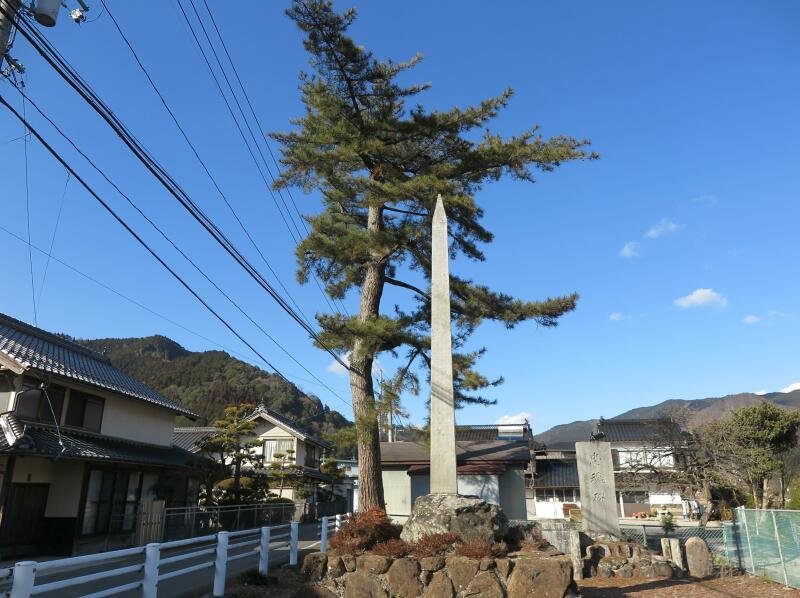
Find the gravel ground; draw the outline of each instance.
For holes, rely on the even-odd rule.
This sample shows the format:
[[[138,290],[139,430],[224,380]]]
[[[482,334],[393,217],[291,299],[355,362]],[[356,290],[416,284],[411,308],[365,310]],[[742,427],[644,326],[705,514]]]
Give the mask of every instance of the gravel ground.
[[[585,598],[779,598],[800,598],[800,591],[788,588],[782,585],[746,575],[700,581],[683,579],[679,580],[603,579],[594,578],[580,582],[581,595]]]

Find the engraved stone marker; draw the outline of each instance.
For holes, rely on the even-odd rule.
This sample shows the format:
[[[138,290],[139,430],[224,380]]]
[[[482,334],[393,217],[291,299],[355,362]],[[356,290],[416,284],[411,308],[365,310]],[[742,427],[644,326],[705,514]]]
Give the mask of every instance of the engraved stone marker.
[[[575,443],[581,500],[581,510],[584,530],[620,534],[612,456],[611,452],[610,443],[599,441],[588,441]]]

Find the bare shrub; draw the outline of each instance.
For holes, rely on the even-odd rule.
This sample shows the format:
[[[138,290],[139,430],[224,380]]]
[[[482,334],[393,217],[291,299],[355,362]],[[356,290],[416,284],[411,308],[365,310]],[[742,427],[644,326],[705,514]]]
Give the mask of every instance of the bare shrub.
[[[375,554],[392,558],[401,558],[406,556],[409,551],[409,546],[401,539],[397,538],[393,538],[377,544],[372,548],[371,552]]]
[[[399,539],[401,527],[393,523],[382,509],[374,508],[357,514],[350,518],[330,540],[330,546],[337,554],[354,554],[369,550],[377,544],[393,539]]]
[[[444,533],[439,533],[429,534],[422,537],[410,547],[410,553],[419,558],[444,555],[448,553],[452,552],[454,544],[463,542],[461,535],[456,533],[448,532]]]

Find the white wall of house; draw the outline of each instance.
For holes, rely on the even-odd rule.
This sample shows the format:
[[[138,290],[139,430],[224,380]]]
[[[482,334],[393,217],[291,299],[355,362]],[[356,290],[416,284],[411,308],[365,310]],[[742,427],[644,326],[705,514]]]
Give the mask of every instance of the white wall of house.
[[[511,519],[516,519],[523,520],[527,519],[527,512],[525,495],[525,477],[523,469],[507,469],[507,471],[499,477],[499,481],[500,503],[507,517]]]
[[[63,460],[58,462],[53,468],[45,513],[45,517],[77,517],[81,498],[84,476],[84,461]]]
[[[164,446],[171,446],[175,421],[175,414],[169,410],[131,398],[109,394],[101,395],[97,396],[104,396],[105,400],[101,430],[101,434],[146,443]]]
[[[400,522],[404,521],[410,513],[411,507],[413,505],[412,496],[412,492],[413,478],[422,476],[408,476],[406,469],[382,469],[382,478],[384,490],[384,498],[387,512],[393,520]]]
[[[665,504],[682,504],[683,500],[678,492],[666,493],[661,493],[649,492],[649,503],[654,506]]]
[[[459,494],[477,496],[501,506],[508,517],[514,519],[527,519],[525,496],[524,470],[520,469],[510,469],[501,476],[493,475],[458,475],[457,480]],[[417,497],[430,494],[430,477],[426,474],[417,474],[409,476],[405,469],[383,469],[382,476],[387,514],[394,520],[401,523],[406,520]]]
[[[617,451],[619,462],[619,470],[633,469],[638,466],[647,465],[660,468],[672,468],[674,465],[674,459],[670,448],[612,443],[612,449]]]
[[[18,457],[14,463],[12,483],[51,483],[53,474],[53,461],[49,459],[34,457]]]

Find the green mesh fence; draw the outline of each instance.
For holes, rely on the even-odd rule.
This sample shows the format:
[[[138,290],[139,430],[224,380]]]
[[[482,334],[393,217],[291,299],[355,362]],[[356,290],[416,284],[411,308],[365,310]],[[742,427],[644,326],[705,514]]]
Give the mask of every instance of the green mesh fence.
[[[733,523],[724,526],[725,555],[728,560],[754,575],[762,576],[794,588],[800,588],[800,511],[745,509],[736,509]]]

